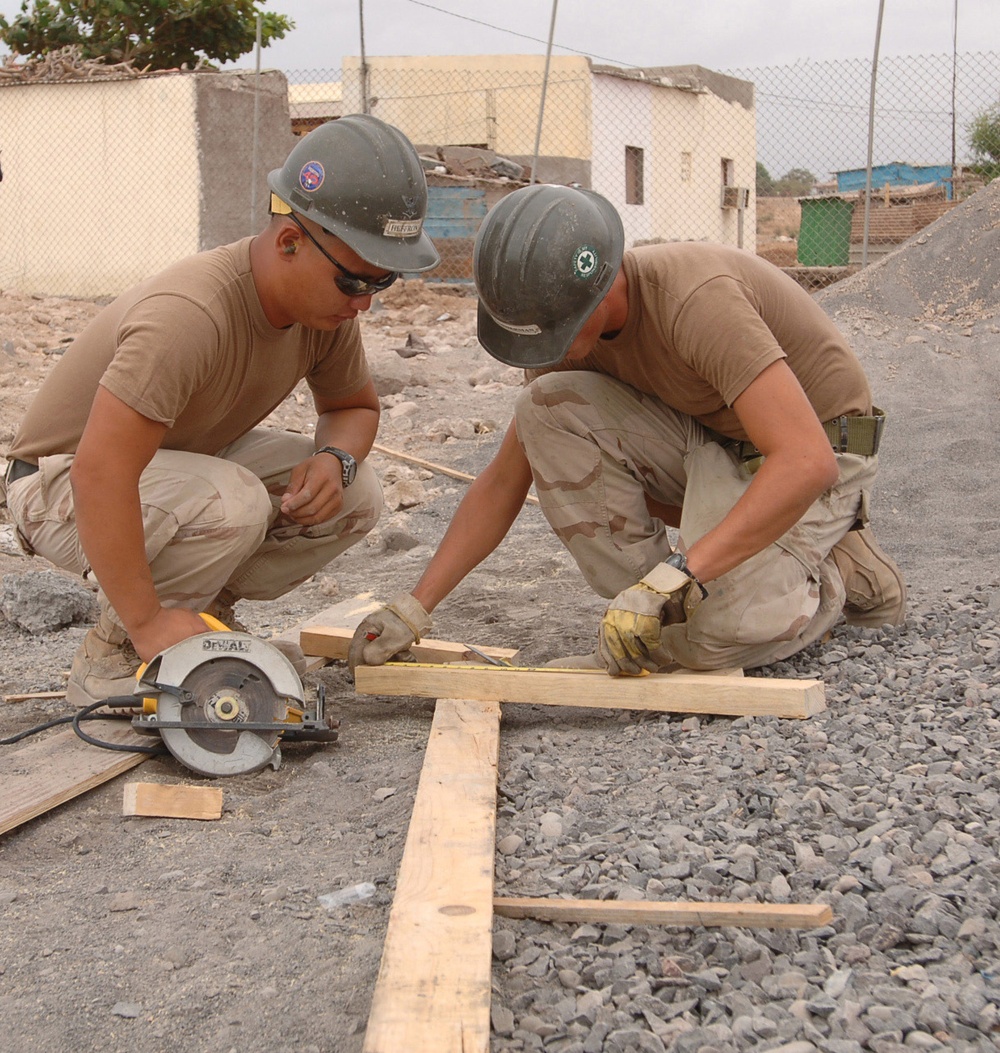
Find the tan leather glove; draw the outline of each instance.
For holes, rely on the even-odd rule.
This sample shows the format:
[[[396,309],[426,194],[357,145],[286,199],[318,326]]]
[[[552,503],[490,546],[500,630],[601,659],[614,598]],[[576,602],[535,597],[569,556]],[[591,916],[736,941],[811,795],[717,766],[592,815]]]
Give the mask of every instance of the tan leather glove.
[[[420,641],[421,635],[432,627],[431,617],[416,598],[410,593],[400,593],[384,607],[366,617],[356,629],[349,649],[348,663],[352,673],[358,665],[381,665],[395,656],[401,660],[414,660],[408,649],[414,643]]]
[[[685,622],[706,594],[702,585],[687,573],[667,563],[660,563],[636,584],[622,591],[611,604],[603,617],[599,632],[598,653],[610,675],[641,675],[643,669],[655,672],[663,662],[652,657],[661,648],[660,631],[664,625]]]

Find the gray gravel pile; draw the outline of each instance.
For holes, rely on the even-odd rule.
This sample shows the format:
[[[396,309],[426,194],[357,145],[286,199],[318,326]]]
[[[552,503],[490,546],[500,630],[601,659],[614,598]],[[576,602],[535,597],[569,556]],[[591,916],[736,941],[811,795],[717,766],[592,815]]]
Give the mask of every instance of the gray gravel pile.
[[[692,929],[559,924],[498,920],[495,931],[494,1051],[542,1050],[558,1053],[709,1053],[736,1050],[847,1053],[950,1049],[982,1052],[1000,1047],[1000,628],[1000,590],[993,587],[919,606],[898,631],[840,627],[828,642],[766,671],[769,676],[823,678],[829,710],[811,719],[609,716],[603,727],[566,717],[558,724],[504,718],[498,822],[497,894],[604,899],[828,903],[833,923],[810,930]]]

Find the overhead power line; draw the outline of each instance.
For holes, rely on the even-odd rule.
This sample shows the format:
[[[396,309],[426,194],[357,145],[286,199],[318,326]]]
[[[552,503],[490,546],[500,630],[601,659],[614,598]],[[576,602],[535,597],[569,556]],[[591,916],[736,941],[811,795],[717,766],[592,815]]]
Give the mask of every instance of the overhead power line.
[[[493,30],[529,40],[536,43],[547,45],[548,41],[504,27],[495,25],[486,21],[445,9],[422,0],[407,0],[412,4],[433,10],[451,17],[480,25]],[[566,51],[629,68],[637,68],[631,63],[627,63],[620,60],[598,55],[559,44],[554,44],[554,46]]]

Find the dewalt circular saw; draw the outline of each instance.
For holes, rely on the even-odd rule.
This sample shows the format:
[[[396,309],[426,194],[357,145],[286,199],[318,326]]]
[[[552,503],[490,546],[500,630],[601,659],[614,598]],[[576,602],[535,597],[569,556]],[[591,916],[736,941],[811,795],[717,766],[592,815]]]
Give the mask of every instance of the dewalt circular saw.
[[[134,729],[159,734],[170,753],[186,767],[209,777],[249,773],[280,762],[280,741],[297,740],[336,741],[339,723],[324,716],[324,692],[320,684],[313,713],[306,710],[302,683],[290,660],[276,647],[247,633],[228,630],[220,621],[202,614],[211,631],[192,636],[162,652],[139,670],[135,692],[142,700],[142,714],[132,719]]]

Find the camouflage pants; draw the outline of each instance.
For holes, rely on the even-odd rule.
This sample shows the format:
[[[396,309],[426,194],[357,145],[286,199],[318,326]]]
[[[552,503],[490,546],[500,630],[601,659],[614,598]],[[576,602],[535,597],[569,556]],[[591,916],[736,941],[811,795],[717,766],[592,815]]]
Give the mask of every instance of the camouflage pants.
[[[372,530],[382,509],[381,487],[369,464],[360,462],[355,482],[344,492],[344,504],[338,517],[316,526],[302,526],[280,515],[280,503],[291,469],[315,451],[311,437],[259,427],[213,456],[166,450],[157,451],[141,477],[139,487],[147,557],[160,601],[166,606],[202,610],[225,588],[238,597],[272,600],[299,585]],[[15,482],[7,491],[8,507],[26,551],[42,556],[57,566],[85,577],[90,571],[77,534],[69,474],[73,455],[42,457],[38,472]],[[119,620],[101,591],[99,597],[102,613],[120,627]]]
[[[517,435],[531,466],[540,505],[554,531],[576,561],[588,583],[600,595],[611,598],[640,579],[672,551],[665,524],[650,514],[644,496],[682,509],[679,548],[687,549],[724,518],[752,482],[752,475],[703,425],[654,398],[614,379],[589,371],[548,373],[533,381],[518,397],[515,407]],[[813,643],[838,621],[846,591],[829,551],[858,520],[866,518],[867,492],[875,476],[878,458],[839,454],[840,478],[785,536],[709,584],[709,595],[687,623],[664,628],[662,646],[681,666],[698,669],[756,666],[780,660]]]

